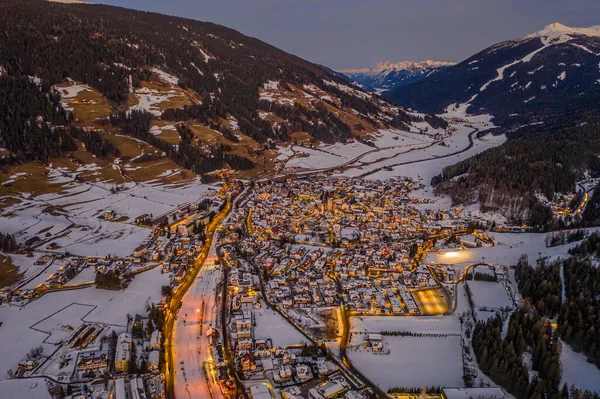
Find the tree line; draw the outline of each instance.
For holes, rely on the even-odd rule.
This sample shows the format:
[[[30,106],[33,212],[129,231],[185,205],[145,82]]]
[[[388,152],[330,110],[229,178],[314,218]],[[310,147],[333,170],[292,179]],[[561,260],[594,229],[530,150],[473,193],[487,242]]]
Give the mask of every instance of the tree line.
[[[14,235],[13,235],[6,233],[1,233],[0,231],[0,251],[7,252],[9,253],[18,250],[20,247],[15,238]]]
[[[563,398],[568,399],[569,395],[563,397],[559,388],[562,374],[559,360],[561,348],[557,333],[553,333],[549,325],[540,316],[529,313],[521,308],[512,313],[505,339],[501,336],[503,321],[499,315],[484,322],[478,322],[473,331],[473,348],[481,370],[495,382],[503,387],[518,399],[526,399]],[[532,360],[532,370],[537,372],[537,376],[530,378],[528,368],[522,359],[526,352],[530,353]]]
[[[581,352],[588,357],[588,361],[600,367],[600,269],[592,264],[592,260],[579,256],[573,256],[568,259],[547,264],[541,260],[535,267],[528,266],[526,259],[522,259],[516,267],[515,274],[522,296],[535,312],[547,318],[557,317],[557,329],[562,339],[576,351]],[[565,292],[565,298],[562,298],[560,272],[561,267],[563,268]],[[589,248],[587,244],[582,243],[580,247]],[[589,238],[597,239],[597,235],[592,234]],[[581,250],[573,251],[579,254]]]

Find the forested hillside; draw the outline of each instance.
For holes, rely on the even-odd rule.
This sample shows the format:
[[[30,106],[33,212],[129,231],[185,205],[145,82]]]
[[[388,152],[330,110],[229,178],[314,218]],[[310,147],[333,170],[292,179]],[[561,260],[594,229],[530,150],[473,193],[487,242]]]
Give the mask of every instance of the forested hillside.
[[[544,317],[557,320],[557,330],[561,338],[575,350],[584,354],[588,357],[588,362],[595,364],[600,368],[600,288],[598,284],[600,277],[600,269],[594,266],[593,262],[597,262],[596,252],[600,239],[597,233],[593,233],[578,246],[570,251],[573,256],[566,260],[561,260],[548,264],[541,263],[531,267],[526,260],[521,260],[517,266],[515,275],[519,285],[519,289],[523,297],[536,313]],[[565,298],[562,298],[561,289],[562,283],[559,269],[563,267]],[[589,257],[596,258],[591,262]]]
[[[297,133],[306,135],[313,140],[329,143],[361,138],[384,127],[409,128],[409,123],[424,120],[349,86],[341,79],[308,62],[232,30],[215,24],[101,5],[52,3],[42,0],[5,0],[0,6],[0,112],[7,117],[0,121],[0,146],[3,150],[3,162],[43,161],[84,148],[101,157],[119,156],[119,140],[115,136],[124,133],[147,142],[156,150],[151,156],[145,153],[144,158],[167,156],[181,166],[202,174],[227,167],[241,170],[254,168],[259,163],[265,169],[274,155],[268,151],[273,142],[292,141]],[[70,129],[71,125],[98,132],[84,135]],[[444,122],[439,118],[427,117],[432,125],[443,126]],[[132,110],[146,112],[143,117],[130,115]],[[162,132],[166,125],[170,132]]]
[[[600,194],[593,197],[582,214],[554,216],[550,206],[556,194],[569,195],[581,189],[575,186],[579,180],[597,178],[600,173],[600,152],[598,106],[600,102],[599,70],[600,54],[600,31],[599,27],[583,28],[572,28],[556,23],[520,39],[507,41],[491,46],[460,63],[415,83],[388,92],[386,96],[398,104],[428,112],[446,112],[450,115],[461,118],[468,114],[491,114],[496,128],[492,134],[505,134],[508,139],[507,143],[446,168],[432,180],[437,192],[449,194],[455,204],[481,204],[481,211],[494,211],[503,215],[513,224],[525,224],[541,228],[579,224],[587,225],[600,223],[597,206]]]
[[[506,389],[517,398],[554,398],[558,399],[581,398],[599,398],[597,393],[582,390],[561,382],[563,364],[561,356],[563,345],[568,344],[576,351],[585,354],[590,362],[600,367],[598,346],[600,338],[598,320],[598,270],[586,258],[595,254],[599,240],[598,234],[594,233],[569,252],[573,257],[566,260],[558,260],[548,264],[541,257],[533,267],[524,256],[515,267],[515,275],[524,304],[511,315],[507,326],[499,315],[484,322],[478,322],[473,331],[473,348],[481,369],[497,383]],[[562,298],[562,286],[564,282],[566,298]],[[563,273],[565,281],[560,281]]]
[[[483,209],[500,211],[515,223],[525,223],[535,226],[546,225],[552,218],[552,212],[546,205],[547,201],[552,201],[555,193],[570,193],[576,191],[575,183],[586,175],[593,177],[600,176],[600,160],[596,154],[600,154],[600,121],[597,116],[588,115],[577,119],[570,117],[555,121],[549,126],[529,126],[509,133],[509,137],[514,138],[503,145],[443,169],[441,174],[435,177],[432,182],[436,187],[436,192],[449,194],[455,203],[474,203],[479,201]],[[541,194],[546,201],[541,202],[537,194]]]

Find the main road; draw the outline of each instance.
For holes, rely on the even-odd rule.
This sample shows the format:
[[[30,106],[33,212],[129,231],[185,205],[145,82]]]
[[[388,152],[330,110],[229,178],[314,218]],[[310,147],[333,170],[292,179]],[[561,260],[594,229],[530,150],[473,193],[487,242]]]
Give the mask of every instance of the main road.
[[[199,336],[200,328],[197,314],[203,312],[203,318],[207,319],[211,314],[213,306],[207,305],[214,302],[216,290],[216,285],[211,288],[208,284],[212,277],[216,277],[209,274],[212,270],[208,267],[203,271],[205,263],[211,263],[206,260],[215,257],[214,234],[218,226],[230,212],[232,208],[231,199],[226,199],[224,208],[215,216],[206,229],[206,240],[197,257],[190,272],[186,274],[182,282],[173,293],[166,312],[164,329],[165,335],[165,374],[166,396],[171,399],[175,397],[175,379],[181,380],[185,367],[181,370],[186,363],[185,358],[190,356],[189,349],[184,347],[186,342],[184,331],[190,334],[194,330],[182,324],[184,319],[191,323],[195,322],[197,347],[196,352],[204,358],[210,353],[209,347],[201,351],[200,346],[206,344],[201,340],[206,330],[202,329],[203,334]],[[199,304],[194,302],[193,298],[205,298],[207,304],[198,312]],[[201,282],[208,276],[206,285],[202,288],[203,284],[195,290],[191,290],[200,281]],[[188,292],[194,292],[189,298],[193,300],[182,301]],[[177,396],[179,398],[192,398],[201,397],[189,395]],[[174,333],[178,324],[182,327],[177,329],[181,334]],[[192,308],[188,309],[189,302],[193,303]],[[208,397],[212,398],[209,393],[217,390],[208,391]],[[181,389],[178,382],[177,390]],[[202,368],[201,362],[197,367]],[[219,275],[215,271],[211,274]],[[213,302],[209,302],[211,295]],[[175,336],[179,337],[175,343]],[[182,309],[185,304],[187,309]]]
[[[192,285],[185,295],[174,327],[174,339],[175,383],[174,391],[176,399],[217,399],[224,398],[212,368],[212,359],[210,343],[206,332],[215,326],[218,312],[216,303],[217,287],[221,274],[220,270],[214,263],[217,257],[214,239],[207,257]]]

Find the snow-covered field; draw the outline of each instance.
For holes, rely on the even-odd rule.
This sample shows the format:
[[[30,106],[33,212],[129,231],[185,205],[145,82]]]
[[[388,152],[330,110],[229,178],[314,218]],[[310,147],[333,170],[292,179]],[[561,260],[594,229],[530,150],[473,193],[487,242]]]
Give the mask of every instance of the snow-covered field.
[[[463,376],[460,334],[442,337],[401,337],[383,336],[383,354],[373,353],[363,345],[356,346],[348,350],[348,354],[354,366],[384,390],[397,386],[420,388],[428,386],[463,387]]]
[[[33,379],[15,379],[0,381],[0,399],[53,399],[49,392],[45,380],[42,378],[35,378]]]
[[[8,369],[16,370],[17,363],[33,348],[42,345],[44,349],[44,355],[48,355],[56,349],[54,343],[64,339],[69,326],[75,329],[85,322],[93,322],[105,324],[118,331],[124,330],[127,322],[127,314],[133,315],[145,312],[146,305],[161,300],[161,286],[168,283],[168,274],[161,274],[161,268],[155,268],[136,276],[126,290],[114,291],[97,289],[93,287],[75,290],[50,293],[22,307],[9,304],[0,305],[0,319],[3,323],[0,329],[0,333],[4,342],[10,342],[10,345],[0,345],[0,376],[5,376]]]
[[[562,377],[561,386],[566,382],[569,386],[573,384],[578,388],[593,391],[600,394],[600,370],[592,364],[587,362],[585,355],[573,351],[570,346],[563,342],[560,359],[562,366]]]
[[[20,203],[3,209],[3,216],[0,220],[0,231],[15,235],[18,241],[22,242],[35,236],[54,242],[59,246],[58,252],[68,251],[73,254],[100,256],[115,254],[119,256],[127,256],[149,236],[151,230],[133,225],[134,218],[144,214],[150,214],[156,217],[170,211],[184,204],[197,202],[212,188],[197,181],[183,186],[156,185],[145,183],[130,183],[123,185],[122,190],[114,193],[110,191],[112,186],[100,183],[90,184],[70,183],[62,194],[47,194],[32,198],[23,198]],[[98,218],[104,213],[112,210],[120,217],[127,217],[125,222],[106,221]],[[19,265],[23,269],[27,262],[23,261]]]
[[[298,331],[287,322],[283,317],[273,310],[269,309],[263,302],[261,309],[254,311],[256,325],[254,331],[255,339],[271,339],[274,347],[285,347],[300,344],[308,343],[308,340]]]
[[[348,162],[363,153],[373,150],[373,148],[358,142],[348,144],[341,144],[339,143],[332,145],[321,146],[317,149],[313,149],[302,146],[294,146],[293,149],[297,152],[307,154],[308,156],[293,158],[286,163],[286,167],[291,168],[318,169],[333,167]],[[289,156],[287,149],[284,153]]]
[[[353,168],[345,170],[340,176],[355,177],[371,172],[386,166],[391,166],[401,163],[414,162],[406,165],[395,166],[392,170],[381,170],[367,176],[371,179],[385,179],[396,176],[407,176],[416,179],[420,178],[427,183],[445,167],[490,148],[500,145],[506,141],[506,136],[494,136],[488,135],[480,139],[473,138],[474,146],[463,153],[447,156],[469,147],[469,135],[475,129],[465,125],[453,125],[457,130],[449,137],[443,140],[444,145],[435,144],[435,140],[428,135],[392,130],[381,130],[373,138],[376,148],[357,142],[347,144],[323,145],[313,149],[298,146],[292,147],[295,151],[303,153],[309,156],[288,159],[287,168],[319,169],[333,167],[345,164],[359,157],[353,164]],[[285,158],[290,156],[289,149],[285,149]],[[484,118],[475,124],[484,122],[488,119]],[[370,161],[375,163],[367,165]]]
[[[469,281],[467,283],[472,293],[473,300],[476,306],[496,309],[504,307],[512,307],[513,304],[503,284],[495,282],[479,281]]]
[[[473,129],[463,126],[459,126],[457,131],[453,134],[451,138],[443,140],[448,146],[435,145],[429,148],[422,150],[415,150],[392,159],[366,167],[362,169],[351,169],[345,172],[344,175],[352,176],[357,175],[388,165],[392,165],[405,162],[415,162],[410,164],[396,166],[390,171],[382,170],[367,176],[367,178],[372,179],[384,180],[396,176],[405,176],[410,177],[416,180],[421,179],[425,184],[429,185],[431,178],[440,173],[443,168],[473,156],[490,148],[496,147],[504,143],[506,139],[505,135],[496,136],[488,135],[480,139],[473,137],[473,147],[459,154],[438,158],[441,156],[454,153],[469,146],[468,135]]]

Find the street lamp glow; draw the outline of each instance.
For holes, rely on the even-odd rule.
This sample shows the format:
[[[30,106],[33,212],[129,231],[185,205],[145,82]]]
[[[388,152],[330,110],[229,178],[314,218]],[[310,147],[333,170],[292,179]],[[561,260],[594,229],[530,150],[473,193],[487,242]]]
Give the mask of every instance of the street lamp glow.
[[[459,253],[454,251],[452,251],[444,253],[444,256],[448,258],[454,258],[459,256]]]

